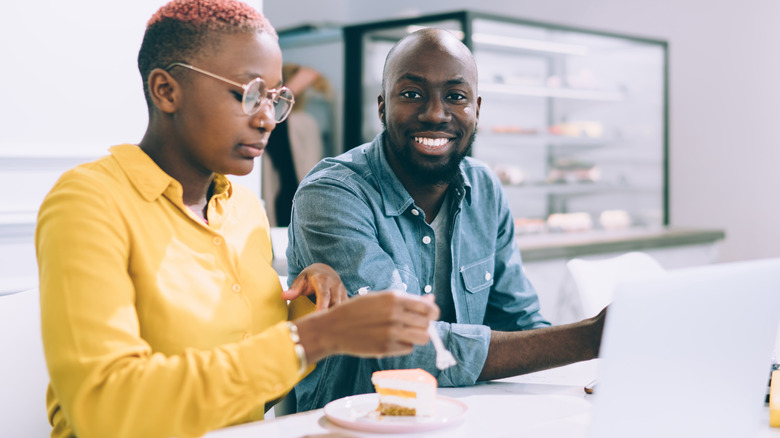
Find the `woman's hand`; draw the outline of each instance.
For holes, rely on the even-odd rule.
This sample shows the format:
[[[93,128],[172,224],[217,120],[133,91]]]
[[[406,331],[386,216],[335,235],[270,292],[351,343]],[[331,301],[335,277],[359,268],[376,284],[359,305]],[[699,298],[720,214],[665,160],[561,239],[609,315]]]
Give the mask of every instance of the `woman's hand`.
[[[326,264],[319,263],[315,263],[304,269],[293,282],[287,291],[284,291],[281,296],[284,300],[293,300],[301,296],[315,294],[316,300],[316,310],[323,310],[336,305],[348,299],[347,291],[336,271]]]
[[[439,317],[439,310],[433,300],[402,292],[384,291],[355,297],[323,312],[312,313],[295,321],[309,363],[313,363],[327,356],[335,354],[346,354],[363,357],[378,357],[411,353],[415,345],[423,345],[429,341],[428,328],[430,321],[435,320]]]

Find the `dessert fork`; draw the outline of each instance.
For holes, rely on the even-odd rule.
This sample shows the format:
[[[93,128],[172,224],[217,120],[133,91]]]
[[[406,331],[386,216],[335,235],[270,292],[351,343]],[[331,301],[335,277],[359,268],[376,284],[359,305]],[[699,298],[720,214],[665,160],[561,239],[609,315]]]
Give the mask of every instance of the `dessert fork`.
[[[428,328],[428,332],[436,352],[436,366],[439,370],[443,370],[457,364],[457,362],[453,355],[447,350],[435,327],[433,322],[431,321]]]

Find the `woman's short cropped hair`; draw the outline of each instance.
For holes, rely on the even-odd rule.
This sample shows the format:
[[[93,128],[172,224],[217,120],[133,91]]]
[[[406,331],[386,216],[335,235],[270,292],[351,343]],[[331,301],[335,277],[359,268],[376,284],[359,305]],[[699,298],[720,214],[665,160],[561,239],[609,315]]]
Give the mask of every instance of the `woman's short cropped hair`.
[[[275,30],[265,16],[247,4],[237,0],[172,0],[157,11],[149,20],[138,56],[138,66],[142,79],[144,92],[150,112],[153,106],[149,93],[147,81],[149,74],[156,68],[164,68],[175,62],[189,62],[196,55],[207,49],[214,48],[219,34],[250,33],[267,33],[273,37],[278,38]]]

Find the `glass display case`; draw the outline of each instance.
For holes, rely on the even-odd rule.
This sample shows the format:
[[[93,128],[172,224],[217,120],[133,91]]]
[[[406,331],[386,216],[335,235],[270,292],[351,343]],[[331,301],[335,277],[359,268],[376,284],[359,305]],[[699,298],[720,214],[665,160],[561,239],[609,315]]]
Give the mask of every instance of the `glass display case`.
[[[445,28],[458,35],[473,52],[479,71],[479,92],[482,98],[478,132],[471,155],[492,167],[504,184],[518,233],[531,233],[660,226],[668,224],[667,177],[667,44],[663,41],[585,30],[468,11],[348,26],[343,29],[345,70],[344,120],[343,129],[345,150],[370,140],[383,128],[377,116],[377,102],[385,57],[396,40],[421,27]]]

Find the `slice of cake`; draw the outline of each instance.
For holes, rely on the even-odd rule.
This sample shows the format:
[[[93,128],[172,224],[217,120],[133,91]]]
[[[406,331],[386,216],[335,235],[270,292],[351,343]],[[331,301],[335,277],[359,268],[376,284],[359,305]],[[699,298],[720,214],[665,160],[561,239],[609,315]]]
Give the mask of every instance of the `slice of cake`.
[[[437,387],[437,379],[423,369],[405,369],[403,370],[389,370],[373,372],[372,382],[379,397],[379,410],[381,415],[394,416],[433,416]]]

